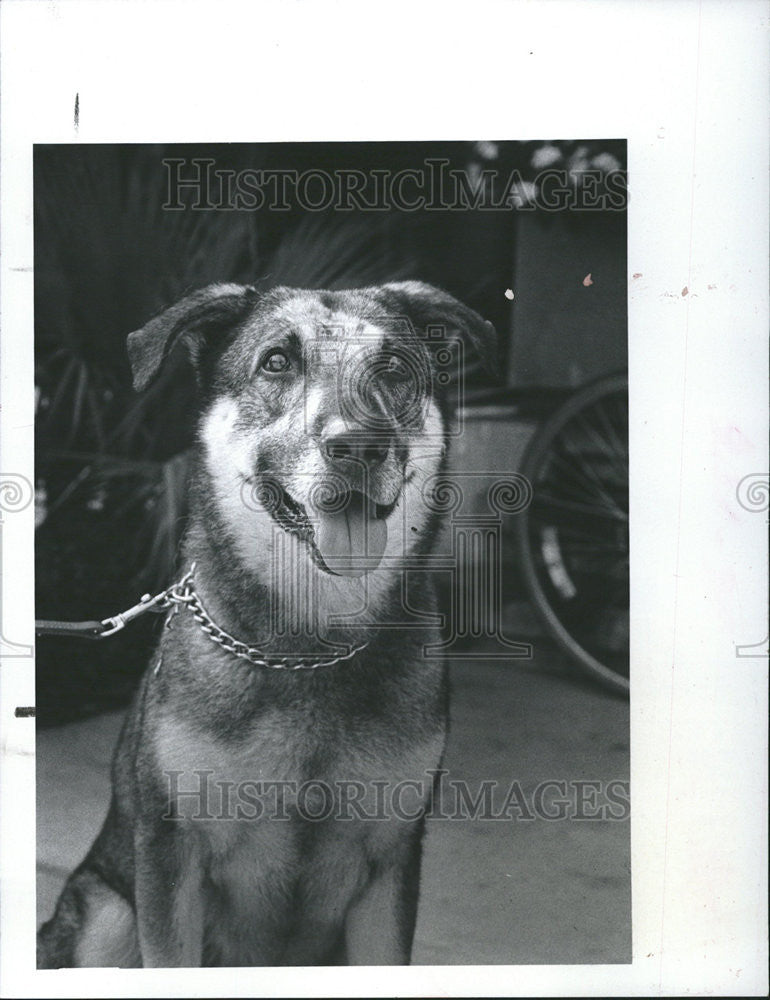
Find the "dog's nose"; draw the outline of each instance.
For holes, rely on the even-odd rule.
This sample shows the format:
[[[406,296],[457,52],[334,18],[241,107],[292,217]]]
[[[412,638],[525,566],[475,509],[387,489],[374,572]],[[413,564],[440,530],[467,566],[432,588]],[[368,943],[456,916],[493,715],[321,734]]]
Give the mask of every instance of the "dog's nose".
[[[345,463],[357,463],[371,468],[383,463],[387,457],[390,447],[389,439],[383,436],[376,437],[364,430],[349,430],[336,423],[322,435],[321,445],[322,451],[332,464],[341,466]]]

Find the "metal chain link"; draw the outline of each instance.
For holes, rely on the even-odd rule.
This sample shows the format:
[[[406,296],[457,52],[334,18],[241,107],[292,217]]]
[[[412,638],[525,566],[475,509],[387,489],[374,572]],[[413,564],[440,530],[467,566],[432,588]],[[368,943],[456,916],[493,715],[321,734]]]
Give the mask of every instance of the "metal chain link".
[[[165,592],[160,606],[164,608],[186,608],[191,611],[200,628],[211,640],[236,657],[248,660],[252,664],[273,669],[294,670],[311,670],[336,664],[350,659],[367,647],[368,642],[354,647],[348,653],[312,662],[306,662],[306,657],[287,655],[270,659],[259,649],[236,639],[215,623],[207,611],[195,589],[194,578],[195,563],[190,570],[178,583],[173,585]]]

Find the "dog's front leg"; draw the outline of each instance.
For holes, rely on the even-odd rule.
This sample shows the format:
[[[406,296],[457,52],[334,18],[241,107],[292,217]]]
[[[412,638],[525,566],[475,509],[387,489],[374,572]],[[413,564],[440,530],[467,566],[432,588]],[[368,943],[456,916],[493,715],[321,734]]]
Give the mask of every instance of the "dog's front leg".
[[[201,880],[202,866],[196,842],[190,833],[174,823],[162,822],[153,824],[141,825],[135,837],[136,874],[135,879],[135,892],[140,949],[144,967],[201,967],[202,961],[204,910]]]
[[[397,861],[376,875],[348,912],[345,924],[345,956],[348,965],[406,965],[410,962],[419,890],[422,822],[412,834],[404,838]]]

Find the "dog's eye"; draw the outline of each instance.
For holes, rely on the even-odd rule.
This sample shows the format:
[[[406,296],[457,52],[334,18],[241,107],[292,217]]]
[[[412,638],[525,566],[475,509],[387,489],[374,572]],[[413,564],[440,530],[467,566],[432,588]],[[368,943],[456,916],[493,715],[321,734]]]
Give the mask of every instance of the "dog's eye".
[[[385,374],[394,381],[405,381],[411,377],[411,372],[409,367],[404,359],[397,355],[391,355],[386,359],[385,370]]]
[[[276,349],[268,352],[262,360],[260,364],[261,369],[270,374],[278,374],[286,371],[291,367],[291,363],[287,355],[282,350]]]

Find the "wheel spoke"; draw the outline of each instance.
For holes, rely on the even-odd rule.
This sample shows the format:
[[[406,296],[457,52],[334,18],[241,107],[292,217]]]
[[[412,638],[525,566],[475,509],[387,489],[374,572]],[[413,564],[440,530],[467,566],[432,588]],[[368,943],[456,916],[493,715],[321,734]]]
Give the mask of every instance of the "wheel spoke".
[[[583,514],[592,517],[600,518],[626,524],[628,520],[628,513],[615,504],[608,506],[601,506],[584,503],[580,501],[561,498],[553,495],[540,493],[533,499],[532,506],[539,510],[546,508],[553,508],[557,510]]]
[[[628,470],[628,455],[627,432],[627,427],[626,425],[625,442],[619,437],[616,429],[606,411],[606,407],[598,403],[594,410],[611,444],[614,453],[623,464],[626,475]]]
[[[536,608],[553,637],[589,673],[614,689],[628,690],[628,597],[629,575],[628,538],[628,437],[627,382],[618,375],[593,384],[569,397],[536,434],[521,467],[533,485],[534,500],[520,518],[516,530],[524,556],[522,566]]]
[[[548,457],[556,462],[575,484],[586,498],[594,501],[599,500],[607,507],[622,515],[622,512],[606,489],[604,484],[589,462],[574,453],[569,453],[569,459],[563,452],[555,451]]]

